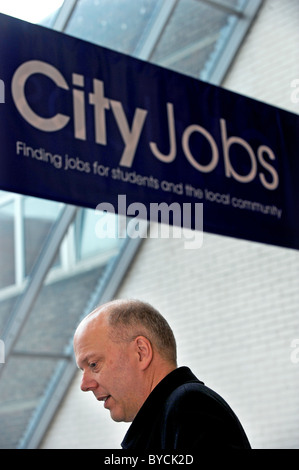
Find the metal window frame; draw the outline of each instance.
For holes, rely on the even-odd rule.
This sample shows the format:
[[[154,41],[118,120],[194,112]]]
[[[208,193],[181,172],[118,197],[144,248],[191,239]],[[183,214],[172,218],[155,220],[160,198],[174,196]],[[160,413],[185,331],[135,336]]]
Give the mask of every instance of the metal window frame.
[[[37,262],[31,274],[30,280],[23,294],[19,298],[10,316],[9,321],[6,326],[2,338],[5,344],[6,358],[8,359],[21,332],[24,324],[39,293],[48,272],[51,267],[62,241],[69,226],[73,220],[77,212],[77,208],[73,206],[66,206],[59,218],[54,225],[47,239]],[[4,364],[0,364],[0,380],[4,368]]]
[[[58,13],[52,26],[52,29],[62,32],[64,31],[69,20],[78,2],[78,0],[64,0],[64,1]]]
[[[238,7],[234,7],[229,4],[224,0],[197,0],[195,1],[200,1],[201,3],[205,3],[209,5],[225,12],[228,14],[234,14],[240,17],[244,15],[243,14],[242,8]]]
[[[55,414],[55,413],[75,375],[78,370],[73,353],[72,343],[67,345],[64,354],[58,357],[59,361],[55,372],[39,405],[35,411],[27,428],[25,433],[19,443],[18,449],[34,449],[38,448]],[[143,221],[140,230],[142,236],[138,238],[127,238],[122,248],[121,253],[112,260],[107,269],[104,276],[100,281],[94,292],[93,292],[82,316],[82,319],[100,303],[102,304],[112,299],[116,293],[140,246],[143,240],[146,236],[148,225],[147,221]]]
[[[264,0],[246,0],[242,9],[238,14],[236,10],[234,13],[235,17],[231,16],[231,26],[224,34],[219,42],[211,60],[207,63],[205,68],[200,75],[200,79],[216,85],[221,85],[225,79],[241,46],[264,2]],[[210,0],[202,0],[210,4]]]
[[[13,227],[13,240],[14,262],[14,282],[13,286],[15,286],[19,289],[23,285],[25,278],[25,238],[24,231],[23,208],[23,196],[19,194],[11,193],[1,194],[0,201],[0,208],[6,205],[11,204],[13,205],[13,213],[12,217],[14,226]],[[10,289],[12,286],[8,285],[0,288],[0,291]]]
[[[160,10],[160,11],[148,30],[147,30],[136,47],[134,53],[134,55],[143,60],[149,60],[164,31],[169,20],[177,6],[179,0],[168,0],[166,3],[164,0],[164,3]]]
[[[224,0],[193,0],[208,5],[225,12],[231,16],[231,23],[220,39],[212,56],[199,76],[200,79],[216,85],[221,85],[225,78],[232,64],[235,57],[260,9],[265,0],[240,0],[240,6],[235,8],[230,5]],[[168,21],[174,12],[180,0],[165,0],[157,16],[137,45],[133,55],[143,60],[150,60],[151,57],[165,29]],[[52,28],[62,32],[66,29],[69,20],[77,5],[80,0],[65,0],[57,16]]]
[[[24,206],[23,201],[23,196],[17,194],[14,199],[15,208],[14,209],[14,242],[15,264],[15,282],[16,286],[21,286],[26,278],[25,267],[26,262],[25,255],[25,232],[23,212]]]
[[[22,331],[23,327],[42,288],[63,241],[68,234],[79,208],[65,205],[58,219],[53,226],[48,236],[41,253],[35,265],[25,290],[18,300],[3,333],[3,344],[5,344],[5,358],[6,362],[13,356],[27,356],[57,359],[58,363],[56,370],[50,381],[44,395],[32,416],[23,436],[19,442],[18,449],[33,449],[38,447],[65,393],[77,370],[71,343],[66,346],[64,353],[60,354],[46,353],[28,353],[13,349]],[[99,303],[103,303],[113,298],[146,235],[148,225],[147,221],[140,221],[140,228],[141,236],[137,238],[129,238],[125,239],[120,253],[113,258],[95,290],[92,294],[83,314],[82,318],[94,308]],[[0,380],[5,367],[5,363],[0,363]],[[15,211],[20,220],[20,211]]]

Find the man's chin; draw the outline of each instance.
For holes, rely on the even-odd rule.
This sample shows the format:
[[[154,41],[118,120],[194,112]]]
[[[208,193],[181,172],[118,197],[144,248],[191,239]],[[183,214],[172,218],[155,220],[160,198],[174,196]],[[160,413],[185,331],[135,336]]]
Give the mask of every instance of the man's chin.
[[[117,422],[121,422],[125,420],[120,417],[116,415],[116,416],[111,412],[110,411],[110,415],[113,421]]]
[[[110,410],[110,415],[112,420],[116,422],[131,422],[133,421],[133,417],[132,419],[128,418],[121,413],[118,413],[114,410]]]
[[[123,414],[120,410],[115,409],[115,407],[113,407],[108,411],[110,411],[110,415],[112,420],[116,422],[120,422],[125,421]]]

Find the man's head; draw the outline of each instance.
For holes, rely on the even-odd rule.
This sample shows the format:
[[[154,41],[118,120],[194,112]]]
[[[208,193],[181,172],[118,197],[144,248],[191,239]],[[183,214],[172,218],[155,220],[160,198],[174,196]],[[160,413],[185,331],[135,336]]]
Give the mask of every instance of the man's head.
[[[82,391],[92,391],[97,399],[105,402],[105,408],[110,409],[111,417],[116,421],[132,421],[149,394],[159,381],[172,370],[176,368],[176,344],[172,331],[164,318],[151,305],[135,300],[115,300],[99,307],[92,312],[79,324],[74,337],[74,349],[77,363],[83,372],[81,387]]]

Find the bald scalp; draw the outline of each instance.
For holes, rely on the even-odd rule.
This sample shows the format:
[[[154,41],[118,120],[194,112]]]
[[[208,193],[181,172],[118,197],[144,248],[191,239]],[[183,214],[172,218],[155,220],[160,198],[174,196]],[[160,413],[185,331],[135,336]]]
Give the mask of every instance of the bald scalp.
[[[109,334],[112,341],[130,341],[139,336],[143,336],[150,340],[152,346],[160,355],[164,359],[171,364],[176,366],[177,362],[176,347],[176,342],[172,331],[167,321],[154,307],[147,303],[133,299],[126,300],[122,299],[117,299],[101,305],[89,314],[84,320],[88,322],[99,319],[107,321],[109,328]]]

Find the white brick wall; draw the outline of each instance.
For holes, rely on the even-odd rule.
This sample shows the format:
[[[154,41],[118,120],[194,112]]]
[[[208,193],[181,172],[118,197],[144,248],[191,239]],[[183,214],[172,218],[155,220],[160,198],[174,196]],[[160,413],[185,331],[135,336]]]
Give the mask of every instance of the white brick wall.
[[[124,297],[135,296],[152,302],[164,313],[172,326],[177,337],[180,365],[189,365],[199,377],[225,397],[236,411],[244,425],[254,447],[299,447],[299,432],[298,417],[299,407],[298,386],[299,368],[290,362],[290,342],[299,332],[298,306],[299,302],[298,282],[299,268],[299,255],[292,251],[205,234],[203,247],[196,254],[183,248],[183,241],[147,240],[119,294]]]
[[[245,42],[236,58],[231,70],[226,79],[224,84],[226,88],[299,114],[299,105],[291,102],[291,81],[299,76],[299,52],[298,48],[299,40],[299,2],[295,0],[266,0]]]
[[[223,396],[237,413],[254,448],[299,448],[299,366],[290,361],[292,339],[299,338],[299,252],[214,235],[205,234],[202,248],[197,251],[184,249],[184,239],[146,239],[119,292],[118,297],[134,297],[148,301],[161,310],[171,325],[177,338],[179,365],[188,365],[205,383]],[[299,0],[267,0],[241,49],[223,86],[238,92],[296,112],[299,106],[292,103],[290,83],[293,78],[299,78],[298,46],[299,42]],[[128,425],[111,422],[108,412],[89,394],[80,392],[78,375],[66,396],[42,444],[42,448],[118,448]]]

